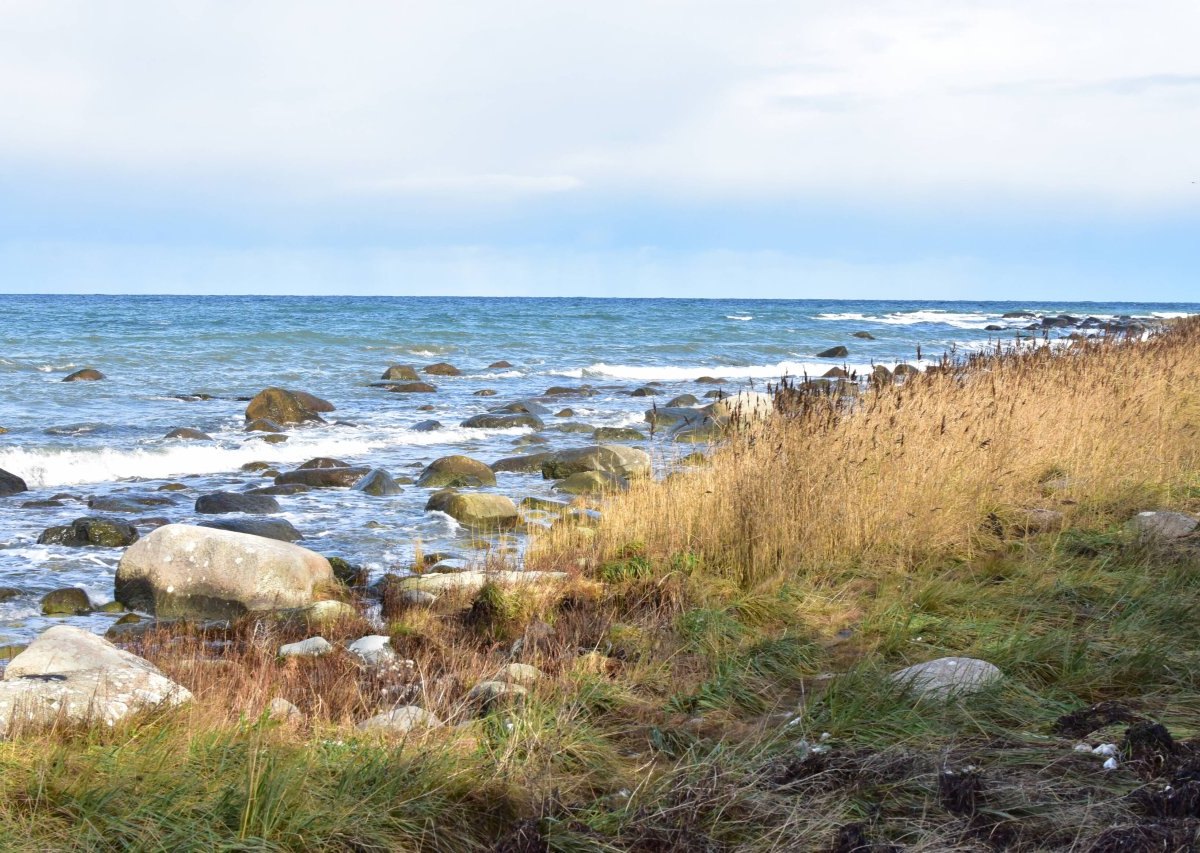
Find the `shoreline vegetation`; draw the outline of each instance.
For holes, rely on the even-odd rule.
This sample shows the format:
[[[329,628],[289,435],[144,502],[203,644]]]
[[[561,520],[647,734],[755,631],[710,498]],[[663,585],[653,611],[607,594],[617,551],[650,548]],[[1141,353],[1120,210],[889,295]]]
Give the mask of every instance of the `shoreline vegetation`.
[[[1148,340],[1103,340],[977,356],[895,382],[873,381],[854,401],[797,383],[775,388],[775,413],[751,418],[710,453],[667,460],[667,477],[635,479],[596,514],[578,510],[540,536],[526,554],[526,570],[558,573],[532,583],[499,573],[445,583],[432,605],[418,583],[382,589],[386,637],[363,615],[353,590],[333,590],[345,604],[323,618],[247,617],[220,631],[201,624],[130,634],[121,644],[187,690],[192,699],[102,724],[17,727],[0,744],[0,849],[11,850],[620,851],[698,851],[1193,850],[1200,821],[1200,474],[1200,319],[1182,319]],[[331,647],[319,653],[281,654],[281,647],[320,635]],[[949,658],[937,670],[907,668]]]

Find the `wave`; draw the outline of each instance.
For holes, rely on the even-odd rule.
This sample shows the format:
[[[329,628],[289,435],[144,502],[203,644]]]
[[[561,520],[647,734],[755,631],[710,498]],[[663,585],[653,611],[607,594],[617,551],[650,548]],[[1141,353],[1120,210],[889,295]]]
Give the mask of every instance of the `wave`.
[[[744,366],[710,365],[684,366],[642,366],[596,363],[584,368],[552,372],[551,375],[580,379],[632,380],[642,382],[657,381],[680,382],[693,382],[701,376],[712,376],[727,379],[778,379],[784,376],[802,376],[817,377],[834,366],[868,374],[874,366],[868,363],[848,363],[841,360],[829,359],[825,360],[788,360],[773,364]]]
[[[752,315],[726,315],[725,318],[726,319],[738,321],[750,321],[754,319]]]

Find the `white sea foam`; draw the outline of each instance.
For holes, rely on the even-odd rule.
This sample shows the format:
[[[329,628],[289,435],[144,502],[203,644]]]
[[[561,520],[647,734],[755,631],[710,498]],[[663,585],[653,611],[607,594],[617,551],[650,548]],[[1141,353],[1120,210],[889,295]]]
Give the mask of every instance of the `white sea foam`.
[[[726,315],[726,319],[738,321],[750,321],[754,319],[752,315]]]
[[[880,316],[872,316],[855,312],[818,314],[815,319],[831,321],[855,321],[891,325],[940,324],[963,329],[984,329],[987,325],[998,324],[1003,325],[1005,321],[995,315],[974,312],[962,313],[934,309],[905,312],[895,312]]]
[[[604,363],[596,363],[584,368],[561,371],[553,371],[549,374],[579,379],[627,380],[643,382],[653,381],[690,382],[705,375],[732,380],[741,379],[778,379],[784,376],[819,376],[834,366],[869,374],[872,364],[862,363],[853,364],[834,359],[785,361],[774,364],[745,366],[705,365],[677,367],[661,366],[612,365]]]

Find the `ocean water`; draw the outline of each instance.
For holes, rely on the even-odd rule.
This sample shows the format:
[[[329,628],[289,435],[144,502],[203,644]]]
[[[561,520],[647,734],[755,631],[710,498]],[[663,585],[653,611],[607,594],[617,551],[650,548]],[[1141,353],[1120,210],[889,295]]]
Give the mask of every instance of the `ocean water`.
[[[39,597],[57,587],[82,586],[97,603],[109,601],[120,550],[37,545],[42,529],[88,515],[88,498],[122,494],[174,498],[172,503],[125,516],[195,523],[195,497],[216,490],[237,491],[271,483],[240,468],[261,460],[284,471],[319,455],[415,477],[434,458],[459,452],[490,462],[502,457],[589,444],[591,436],[552,429],[562,418],[546,417],[545,444],[520,446],[535,438],[529,429],[481,430],[458,426],[464,419],[505,403],[539,396],[550,386],[591,385],[594,396],[554,398],[544,405],[575,409],[571,422],[645,428],[644,410],[684,392],[700,396],[714,386],[695,383],[702,374],[722,377],[729,392],[790,376],[817,376],[835,365],[866,372],[874,364],[890,365],[976,350],[1020,335],[1031,320],[1001,316],[1022,309],[1041,316],[1168,318],[1200,312],[1200,304],[527,299],[296,297],[0,296],[0,428],[0,468],[25,478],[30,492],[0,499],[0,585],[19,588],[22,594],[0,604],[0,643],[26,640],[51,623],[39,612]],[[409,485],[396,497],[376,498],[340,488],[278,498],[286,517],[305,535],[302,545],[367,566],[373,574],[404,570],[419,547],[476,556],[452,518],[423,510],[430,491]],[[268,444],[243,430],[245,399],[272,385],[308,391],[337,405],[326,426],[292,429],[285,444]],[[432,377],[435,394],[398,394],[370,387],[390,364],[426,365],[446,360],[464,371],[461,377]],[[538,475],[501,473],[496,490],[515,498],[553,495],[552,485]],[[212,442],[169,441],[162,436],[176,427],[194,427],[214,437]],[[657,459],[667,460],[681,451],[660,434],[642,443]],[[108,377],[100,382],[62,383],[63,376],[82,367],[96,367]],[[102,632],[114,617],[93,614],[68,621]],[[850,349],[844,359],[818,359],[815,354],[838,344]],[[633,388],[659,382],[655,398],[630,397]],[[431,418],[444,427],[421,433],[410,427]],[[57,497],[61,507],[27,507],[22,504]],[[185,492],[157,491],[165,483],[181,483]],[[1059,339],[1076,330],[1059,328],[1046,334]],[[488,369],[497,360],[512,362],[513,368]],[[869,331],[875,340],[853,338],[854,331]]]

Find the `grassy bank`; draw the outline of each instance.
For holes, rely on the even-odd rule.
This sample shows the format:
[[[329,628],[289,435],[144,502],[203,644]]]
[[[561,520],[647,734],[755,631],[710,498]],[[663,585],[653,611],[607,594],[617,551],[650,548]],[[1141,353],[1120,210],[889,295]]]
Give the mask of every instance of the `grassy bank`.
[[[1006,354],[872,389],[853,404],[793,388],[780,393],[785,414],[733,438],[703,465],[683,465],[663,482],[641,484],[608,505],[595,531],[563,527],[542,539],[530,558],[541,568],[569,568],[574,578],[554,596],[488,586],[477,595],[391,614],[393,645],[414,667],[367,672],[342,651],[317,660],[277,660],[278,643],[305,636],[301,628],[248,622],[228,637],[150,636],[138,649],[197,695],[192,705],[104,730],[32,732],[0,746],[0,850],[487,850],[508,851],[963,850],[1186,850],[1200,815],[1200,764],[1191,766],[1200,712],[1200,546],[1196,536],[1170,543],[1135,542],[1121,529],[1129,516],[1146,509],[1200,510],[1200,323],[1185,321],[1155,341]],[[901,666],[948,655],[982,657],[1006,676],[982,693],[947,703],[914,701],[887,678]],[[513,659],[544,671],[523,704],[479,714],[468,689]],[[363,734],[352,725],[396,702],[413,699],[451,725],[403,740]],[[1118,744],[1118,769],[1103,770],[1103,757],[1073,749],[1080,741]],[[296,703],[303,719],[272,721],[263,710],[278,695]],[[322,633],[333,642],[372,632],[351,620]]]

